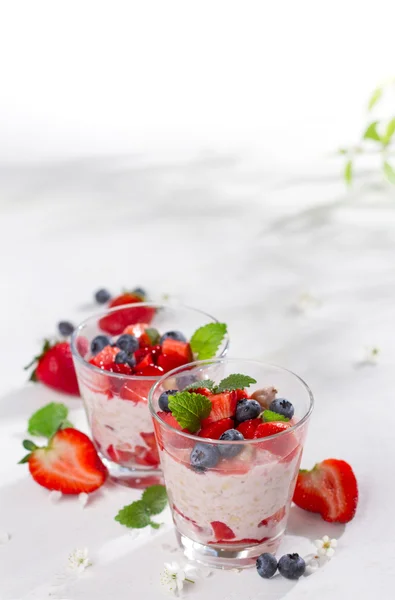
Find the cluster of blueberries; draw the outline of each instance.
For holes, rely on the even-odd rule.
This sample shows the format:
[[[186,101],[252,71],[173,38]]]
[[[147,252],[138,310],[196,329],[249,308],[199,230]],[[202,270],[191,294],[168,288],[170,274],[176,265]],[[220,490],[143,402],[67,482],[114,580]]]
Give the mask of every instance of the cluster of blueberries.
[[[190,456],[190,463],[193,469],[198,472],[204,472],[209,468],[214,468],[218,463],[221,458],[232,458],[238,455],[243,448],[241,444],[228,444],[218,444],[198,443],[195,444]],[[261,406],[255,399],[243,399],[238,401],[236,408],[235,421],[239,424],[245,421],[257,418],[263,410]],[[269,409],[289,419],[293,418],[294,412],[294,408],[291,402],[282,398],[275,398],[271,403]],[[219,440],[228,441],[242,441],[245,439],[242,433],[235,429],[229,429],[220,436]],[[169,396],[176,394],[178,390],[169,390],[162,393],[158,400],[159,408],[165,412],[171,412],[168,405],[168,401]]]

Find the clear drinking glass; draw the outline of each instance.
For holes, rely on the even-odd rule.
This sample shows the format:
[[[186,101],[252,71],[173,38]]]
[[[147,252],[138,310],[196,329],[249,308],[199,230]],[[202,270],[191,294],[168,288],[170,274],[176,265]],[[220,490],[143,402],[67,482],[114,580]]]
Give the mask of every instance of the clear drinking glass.
[[[240,373],[255,378],[257,383],[247,389],[249,394],[259,389],[272,386],[278,391],[278,395],[291,401],[295,409],[291,428],[270,437],[235,442],[215,440],[192,435],[176,429],[162,420],[158,414],[158,399],[162,392],[168,389],[177,389],[177,379],[186,370],[181,367],[170,372],[161,378],[150,391],[149,403],[154,422],[162,469],[178,540],[187,557],[212,567],[227,568],[241,568],[254,565],[257,557],[263,552],[275,553],[284,533],[300,463],[309,420],[313,406],[313,397],[311,391],[301,378],[284,368],[251,360],[219,359],[192,363],[187,371],[198,379],[210,379],[217,383],[232,373]],[[197,443],[217,447],[236,447],[236,456],[229,458],[221,458],[215,466],[202,471],[196,471],[191,467],[190,458],[191,452]]]
[[[161,334],[173,330],[181,331],[189,340],[196,329],[210,322],[217,322],[215,318],[194,308],[150,303],[135,303],[114,308],[86,320],[78,326],[72,337],[71,343],[72,353],[80,390],[87,416],[93,441],[98,452],[109,470],[110,476],[119,483],[132,487],[145,487],[162,481],[154,430],[148,407],[148,392],[159,376],[147,376],[127,375],[103,370],[89,363],[91,357],[90,343],[98,334],[114,335],[114,339],[129,325],[141,324],[141,328],[148,327],[156,328]],[[228,346],[228,337],[226,336],[217,352],[217,356],[225,356]],[[186,386],[192,377],[185,368],[184,374],[179,376],[179,384]]]

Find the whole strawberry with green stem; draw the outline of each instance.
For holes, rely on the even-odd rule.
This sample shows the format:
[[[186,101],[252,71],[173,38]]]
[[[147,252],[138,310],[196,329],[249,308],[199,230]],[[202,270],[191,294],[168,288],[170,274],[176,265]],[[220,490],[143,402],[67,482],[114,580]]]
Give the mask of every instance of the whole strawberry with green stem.
[[[56,390],[61,392],[79,396],[80,394],[69,342],[57,342],[51,345],[50,341],[45,339],[41,354],[37,355],[29,365],[24,369],[29,369],[34,365],[35,367],[30,377],[30,381],[38,381]]]

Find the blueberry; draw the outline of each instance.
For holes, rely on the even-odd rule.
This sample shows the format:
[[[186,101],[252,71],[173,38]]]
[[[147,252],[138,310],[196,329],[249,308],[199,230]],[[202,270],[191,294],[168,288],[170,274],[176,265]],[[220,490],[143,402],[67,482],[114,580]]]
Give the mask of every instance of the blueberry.
[[[272,577],[275,573],[277,569],[278,565],[277,560],[272,554],[268,553],[263,553],[257,558],[256,562],[256,566],[258,573],[262,578],[266,578],[268,579]]]
[[[304,574],[306,567],[304,559],[297,553],[287,554],[281,557],[278,563],[278,569],[281,575],[288,579],[296,580],[300,578]]]
[[[128,354],[127,361],[126,361],[128,365],[132,368],[134,368],[136,365],[136,361],[135,357],[131,354]]]
[[[241,399],[243,400],[238,401],[236,409],[236,419],[238,423],[244,422],[244,421],[256,418],[258,417],[262,410],[260,404],[255,400],[245,399]]]
[[[185,373],[178,374],[176,378],[177,384],[180,390],[184,390],[185,388],[189,386],[196,381],[197,381],[197,377],[191,373],[185,372]]]
[[[126,364],[128,361],[129,357],[127,353],[125,351],[121,350],[116,354],[114,361],[117,364]]]
[[[243,448],[243,446],[238,444],[236,445],[219,445],[218,448],[219,452],[223,457],[228,458],[232,458],[239,454]],[[244,440],[244,436],[238,431],[234,429],[229,429],[222,434],[219,439],[221,440],[234,441],[239,441]]]
[[[220,455],[217,446],[211,444],[205,443],[197,443],[194,447],[191,453],[190,458],[190,462],[193,469],[198,472],[202,472],[206,471],[206,469],[215,467],[219,463]]]
[[[163,392],[160,396],[158,400],[159,407],[162,411],[167,412],[171,412],[168,406],[168,397],[169,395],[173,395],[177,393],[177,390],[170,390]]]
[[[66,337],[71,335],[72,334],[74,330],[74,326],[70,322],[66,321],[60,321],[58,324],[58,329],[61,335]]]
[[[104,304],[110,300],[111,296],[109,292],[105,289],[99,289],[94,295],[96,302],[100,304]]]
[[[110,340],[107,336],[103,335],[97,335],[91,342],[91,351],[93,355],[95,355],[99,353],[104,347],[110,344]]]
[[[159,343],[162,344],[166,339],[170,339],[178,341],[185,342],[187,341],[186,338],[181,332],[177,331],[168,331],[161,336],[160,341]]]
[[[139,287],[136,287],[132,292],[132,293],[142,297],[144,300],[147,296],[147,294],[146,292],[143,288]]]
[[[281,398],[275,398],[270,404],[269,409],[274,412],[280,414],[289,419],[292,419],[294,412],[294,408],[291,402],[285,399]]]
[[[116,346],[122,350],[123,350],[128,353],[133,353],[139,348],[139,344],[138,340],[135,336],[128,334],[123,334],[118,338],[116,342]]]

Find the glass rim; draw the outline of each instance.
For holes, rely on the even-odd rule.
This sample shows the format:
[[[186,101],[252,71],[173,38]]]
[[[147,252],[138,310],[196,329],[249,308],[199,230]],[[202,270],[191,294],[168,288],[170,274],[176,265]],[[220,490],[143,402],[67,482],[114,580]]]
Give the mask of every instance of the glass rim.
[[[180,304],[175,304],[163,302],[136,302],[113,307],[102,312],[94,314],[80,322],[74,330],[70,340],[70,347],[73,358],[90,370],[95,373],[99,373],[107,376],[130,381],[134,381],[143,380],[155,382],[166,375],[166,373],[159,376],[149,376],[133,375],[118,373],[114,373],[100,368],[90,363],[81,356],[77,348],[77,340],[83,329],[87,325],[92,321],[98,321],[102,318],[123,309],[143,307],[169,308],[172,309],[185,309],[192,312],[199,313],[209,318],[212,322],[219,323],[219,320],[206,312],[188,305]],[[220,356],[217,358],[221,358],[225,356],[229,346],[229,336],[227,331],[224,337],[225,344]],[[188,365],[193,363],[187,363]]]
[[[309,420],[314,406],[314,396],[308,384],[298,375],[291,370],[276,364],[252,359],[234,358],[228,358],[220,357],[211,359],[196,361],[189,363],[183,367],[178,367],[165,374],[151,387],[148,397],[148,404],[152,418],[156,420],[162,428],[163,426],[169,431],[177,434],[184,438],[190,439],[195,442],[225,445],[235,445],[263,443],[289,434],[297,430]],[[161,419],[156,412],[153,406],[153,395],[162,382],[171,377],[185,370],[185,366],[194,367],[216,363],[238,363],[242,362],[274,368],[292,375],[301,383],[308,395],[309,399],[309,406],[303,417],[296,423],[286,430],[271,435],[264,438],[237,440],[219,440],[212,438],[204,438],[176,429]]]

